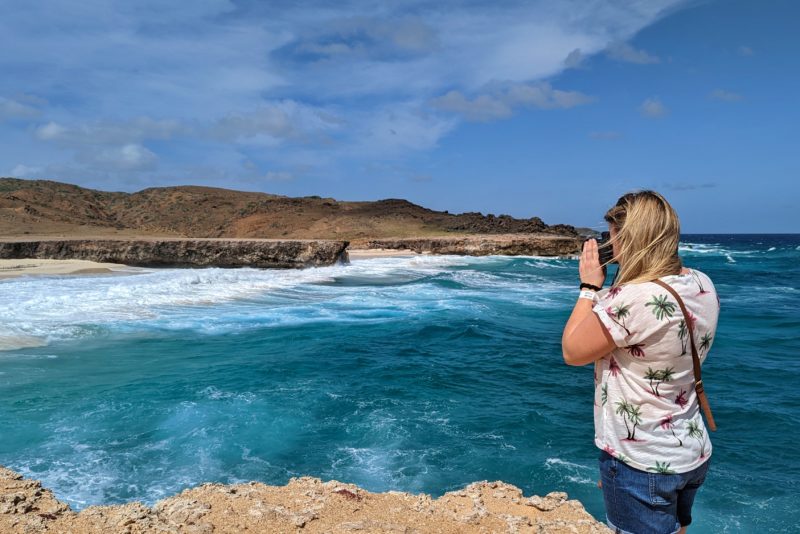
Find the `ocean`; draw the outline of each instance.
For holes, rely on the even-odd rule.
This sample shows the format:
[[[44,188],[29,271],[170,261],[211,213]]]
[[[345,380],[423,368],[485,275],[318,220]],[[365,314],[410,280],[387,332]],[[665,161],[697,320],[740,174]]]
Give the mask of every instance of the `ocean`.
[[[149,503],[207,481],[233,483],[252,480],[284,485],[290,477],[306,475],[355,483],[371,491],[401,490],[439,495],[478,480],[501,480],[520,486],[526,495],[565,490],[598,518],[604,518],[592,424],[592,368],[566,367],[560,353],[561,331],[577,295],[577,260],[530,257],[415,256],[353,260],[352,264],[302,270],[208,269],[133,269],[131,275],[24,277],[0,281],[0,404],[0,463],[42,483],[75,508],[139,500]],[[680,252],[686,265],[709,274],[720,296],[722,309],[716,339],[704,367],[704,380],[719,428],[713,435],[712,469],[695,505],[694,533],[792,531],[800,524],[800,388],[800,235],[684,235]]]

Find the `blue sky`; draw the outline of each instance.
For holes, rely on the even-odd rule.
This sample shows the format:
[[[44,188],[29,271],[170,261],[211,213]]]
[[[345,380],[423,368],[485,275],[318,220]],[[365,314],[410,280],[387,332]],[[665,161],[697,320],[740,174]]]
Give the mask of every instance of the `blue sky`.
[[[798,139],[800,80],[798,65],[800,5],[792,1],[562,0],[558,1],[318,2],[199,0],[188,2],[92,0],[12,0],[3,4],[0,25],[0,175],[58,180],[105,190],[134,191],[153,186],[197,184],[298,196],[321,195],[346,200],[405,198],[433,209],[542,217],[546,222],[598,227],[606,208],[627,190],[650,187],[663,192],[678,210],[685,232],[800,232]]]

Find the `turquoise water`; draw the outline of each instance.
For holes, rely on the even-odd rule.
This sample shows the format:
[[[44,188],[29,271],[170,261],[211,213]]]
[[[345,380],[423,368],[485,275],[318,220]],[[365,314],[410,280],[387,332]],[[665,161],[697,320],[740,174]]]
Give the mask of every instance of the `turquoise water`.
[[[0,383],[0,463],[41,481],[76,508],[138,499],[150,503],[198,483],[256,480],[283,485],[292,476],[309,475],[355,483],[372,491],[401,490],[439,495],[479,479],[504,480],[523,488],[526,494],[563,490],[582,501],[595,517],[603,517],[602,495],[595,487],[597,452],[592,443],[592,370],[562,364],[559,335],[576,296],[577,261],[564,259],[437,256],[354,260],[352,264],[299,271],[140,269],[135,275],[25,278],[0,281]],[[685,236],[682,252],[686,265],[705,271],[715,283],[723,304],[718,334],[703,372],[718,424],[711,475],[698,497],[694,532],[785,532],[800,523],[798,446],[800,350],[800,236],[691,236]]]

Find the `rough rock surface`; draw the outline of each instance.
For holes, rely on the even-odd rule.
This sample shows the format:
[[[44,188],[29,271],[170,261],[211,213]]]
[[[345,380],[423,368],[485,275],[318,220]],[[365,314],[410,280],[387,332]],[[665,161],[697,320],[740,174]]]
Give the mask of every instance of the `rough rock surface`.
[[[140,266],[227,267],[292,268],[329,265],[346,259],[347,241],[314,240],[248,240],[226,239],[143,239],[139,240],[68,240],[6,241],[0,242],[0,259],[34,258],[39,259],[77,259]]]
[[[286,486],[269,486],[254,482],[236,485],[205,484],[158,502],[152,508],[136,503],[114,506],[94,506],[77,513],[59,501],[37,481],[26,480],[13,471],[0,467],[0,532],[5,534],[56,533],[96,534],[103,533],[216,533],[229,534],[247,532],[270,533],[440,533],[444,534],[497,533],[609,533],[609,528],[592,518],[578,501],[568,499],[566,493],[552,493],[544,497],[524,497],[520,488],[501,482],[476,482],[436,499],[424,494],[416,495],[400,492],[370,493],[354,485],[308,477],[292,478]]]
[[[351,243],[350,249],[385,249],[408,250],[420,253],[447,254],[458,254],[478,256],[487,255],[523,255],[556,256],[575,254],[581,250],[582,238],[565,236],[542,234],[533,235],[517,234],[500,234],[498,235],[481,235],[453,237],[383,239],[356,240]]]

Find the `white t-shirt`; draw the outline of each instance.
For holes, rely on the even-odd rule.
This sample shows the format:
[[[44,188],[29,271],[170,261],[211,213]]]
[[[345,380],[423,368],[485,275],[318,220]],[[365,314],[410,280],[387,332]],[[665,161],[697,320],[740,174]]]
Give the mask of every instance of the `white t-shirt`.
[[[651,282],[624,285],[599,292],[593,309],[617,345],[613,351],[595,363],[595,391],[594,414],[596,445],[618,459],[639,470],[663,473],[681,473],[691,471],[705,462],[711,456],[712,446],[700,412],[694,385],[692,354],[684,319],[679,305],[667,290]],[[702,272],[690,269],[688,273],[660,277],[681,296],[693,322],[695,342],[701,362],[705,360],[714,338],[719,312],[719,299],[711,280]]]

